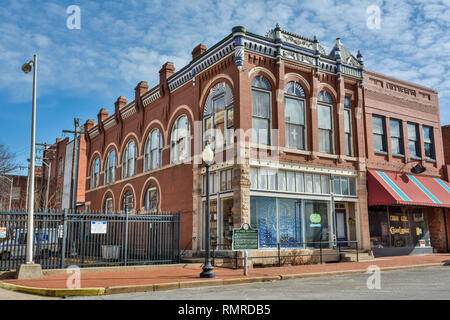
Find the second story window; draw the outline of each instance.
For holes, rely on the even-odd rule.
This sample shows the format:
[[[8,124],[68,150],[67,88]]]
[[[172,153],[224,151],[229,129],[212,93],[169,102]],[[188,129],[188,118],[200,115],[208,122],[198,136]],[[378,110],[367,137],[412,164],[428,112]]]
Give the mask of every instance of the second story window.
[[[113,199],[110,195],[109,197],[107,197],[105,201],[104,208],[105,214],[112,214],[114,211],[114,206]]]
[[[127,214],[133,213],[134,205],[134,199],[133,194],[131,191],[127,191],[123,197],[122,206],[124,213],[129,213]]]
[[[104,170],[104,175],[105,185],[112,183],[115,181],[116,167],[116,160],[115,151],[113,150],[109,152],[109,153],[106,160]]]
[[[374,149],[375,153],[386,153],[387,151],[386,139],[385,118],[381,116],[373,115],[372,117],[373,135],[373,139]]]
[[[433,128],[428,126],[423,126],[423,132],[424,148],[426,160],[427,159],[435,160],[434,139]]]
[[[258,76],[253,79],[252,84],[252,127],[253,129],[252,142],[259,144],[270,145],[271,112],[271,88],[270,84],[267,79],[262,76]]]
[[[285,123],[286,145],[287,148],[291,148],[305,150],[305,97],[305,93],[302,87],[297,83],[292,81],[287,83],[285,90]]]
[[[177,119],[172,130],[171,139],[171,163],[176,164],[181,163],[186,160],[190,157],[190,127],[189,122],[187,116],[183,115]]]
[[[147,171],[155,169],[160,168],[162,163],[162,146],[163,148],[162,136],[159,130],[155,129],[150,134],[147,139],[145,147],[144,162],[144,171]]]
[[[400,120],[394,119],[390,119],[390,130],[391,146],[391,150],[393,155],[404,155],[403,146],[403,135],[402,124]]]
[[[333,102],[331,96],[325,91],[321,91],[318,96],[318,117],[319,139],[319,151],[322,152],[332,154],[334,149],[333,140],[333,108],[332,104]]]
[[[204,142],[210,139],[213,149],[233,144],[233,135],[232,131],[234,119],[233,104],[233,95],[230,86],[224,82],[221,82],[214,86],[210,91],[205,103],[203,115],[204,127]]]
[[[346,154],[347,156],[351,156],[353,155],[353,151],[352,130],[352,122],[351,105],[351,101],[349,97],[345,97],[344,110],[344,120],[345,138],[345,142]]]
[[[408,141],[410,156],[411,158],[420,159],[421,157],[420,144],[419,133],[419,129],[417,124],[415,123],[408,123]]]
[[[99,178],[100,162],[99,158],[96,158],[93,163],[92,165],[91,172],[91,179],[90,183],[91,189],[99,186]]]
[[[130,141],[127,145],[124,151],[122,162],[122,178],[125,178],[133,176],[136,174],[137,151],[137,149],[134,141]]]
[[[145,194],[145,210],[150,213],[154,213],[158,211],[158,203],[159,199],[158,195],[158,191],[156,187],[152,185],[150,185],[147,189],[147,190]]]

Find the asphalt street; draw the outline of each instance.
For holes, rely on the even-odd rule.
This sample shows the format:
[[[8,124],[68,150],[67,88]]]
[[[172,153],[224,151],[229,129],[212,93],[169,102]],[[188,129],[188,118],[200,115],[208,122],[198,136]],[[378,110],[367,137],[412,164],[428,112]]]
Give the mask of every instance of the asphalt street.
[[[354,274],[320,277],[247,284],[185,289],[178,289],[169,291],[149,292],[109,295],[93,297],[74,297],[66,299],[100,300],[234,300],[309,300],[320,299],[343,300],[381,300],[385,299],[392,300],[413,299],[426,300],[431,299],[435,300],[450,299],[450,266],[445,266],[380,272],[379,288],[377,289],[375,278],[370,278],[369,283],[373,289],[369,289],[367,284],[370,274]]]

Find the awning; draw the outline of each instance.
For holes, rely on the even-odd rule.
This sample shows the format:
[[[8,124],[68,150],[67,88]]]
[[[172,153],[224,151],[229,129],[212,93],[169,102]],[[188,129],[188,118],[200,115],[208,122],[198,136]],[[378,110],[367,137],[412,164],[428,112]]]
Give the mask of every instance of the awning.
[[[395,205],[399,204],[423,206],[444,207],[450,207],[450,183],[438,178],[421,176],[402,173],[396,173],[372,170],[368,170],[368,192],[369,206],[382,205]]]

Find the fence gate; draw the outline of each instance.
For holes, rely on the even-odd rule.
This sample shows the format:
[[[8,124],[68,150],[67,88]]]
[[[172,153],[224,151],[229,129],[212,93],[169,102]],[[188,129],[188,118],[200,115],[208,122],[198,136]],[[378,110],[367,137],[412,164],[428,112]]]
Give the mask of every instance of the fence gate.
[[[63,268],[74,265],[81,267],[138,265],[180,263],[181,213],[129,214],[110,214],[68,213],[68,211],[56,211],[54,212],[34,212],[34,262],[40,264],[43,269],[52,269]],[[27,228],[28,213],[23,211],[15,212],[0,212],[0,271],[17,269],[19,265],[26,262]]]

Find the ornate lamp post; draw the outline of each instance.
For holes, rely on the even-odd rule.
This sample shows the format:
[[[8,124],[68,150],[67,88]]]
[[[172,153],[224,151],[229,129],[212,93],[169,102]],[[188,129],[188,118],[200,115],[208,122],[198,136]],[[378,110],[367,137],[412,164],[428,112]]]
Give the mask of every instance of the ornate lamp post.
[[[215,278],[214,268],[211,263],[210,254],[210,211],[209,188],[209,168],[214,158],[214,153],[211,148],[211,147],[208,141],[202,153],[202,158],[206,165],[206,215],[205,246],[205,263],[203,267],[203,270],[200,275],[201,278]]]

